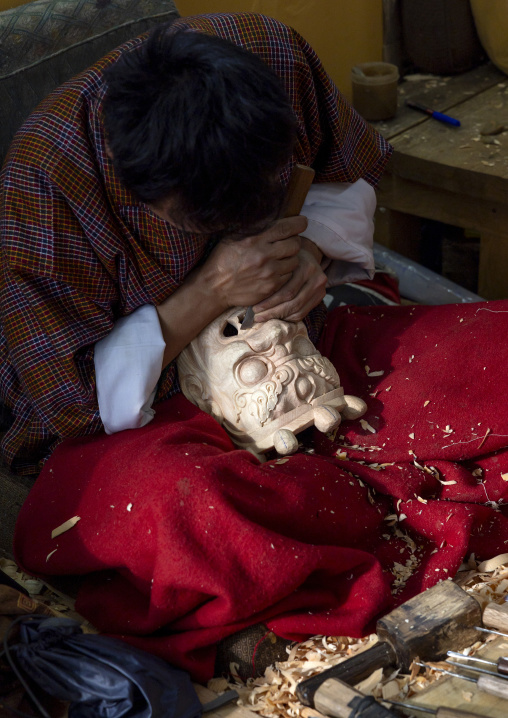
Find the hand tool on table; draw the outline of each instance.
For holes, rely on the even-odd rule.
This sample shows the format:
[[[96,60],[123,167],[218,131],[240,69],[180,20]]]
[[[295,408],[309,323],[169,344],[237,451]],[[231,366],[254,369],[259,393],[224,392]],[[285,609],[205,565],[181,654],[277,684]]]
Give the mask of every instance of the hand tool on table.
[[[415,664],[427,668],[444,673],[453,677],[475,683],[478,689],[479,690],[500,698],[508,699],[508,681],[502,678],[499,678],[494,675],[481,675],[478,679],[458,673],[453,671],[449,671],[443,668],[429,665],[421,662],[415,661]]]
[[[426,591],[412,598],[378,621],[375,627],[379,642],[370,648],[313,677],[301,682],[295,689],[299,700],[306,705],[313,707],[323,683],[330,678],[338,678],[352,686],[367,677],[376,669],[396,664],[404,671],[408,671],[414,658],[437,660],[443,659],[450,648],[461,649],[477,641],[476,625],[481,622],[481,610],[478,602],[452,581],[442,581]]]
[[[395,714],[373,698],[365,695],[355,688],[337,679],[332,678],[325,681],[316,698],[314,708],[322,714],[336,718],[378,718],[395,718]]]
[[[497,671],[501,676],[508,675],[508,657],[504,656],[499,657],[497,661],[492,661],[480,658],[476,656],[467,656],[461,653],[456,652],[452,651],[447,651],[447,656],[462,659],[466,661],[474,661],[485,664],[497,667]],[[453,665],[461,665],[456,663]]]
[[[434,715],[438,718],[487,718],[481,714],[471,712],[445,706],[438,707],[437,709],[431,708],[424,706],[408,703],[383,699],[383,702],[389,703],[396,706],[405,707],[417,712],[420,711],[426,713],[430,713]]]
[[[305,165],[296,164],[292,170],[289,182],[283,211],[281,217],[291,217],[299,215],[303,206],[306,196],[314,178],[315,172],[312,168]],[[251,305],[249,306],[242,322],[240,329],[242,330],[252,328],[254,321],[254,313]]]
[[[499,631],[508,631],[508,603],[504,602],[503,604],[492,603],[488,604],[484,610],[482,619],[485,626],[496,629]]]
[[[435,119],[450,125],[458,127],[461,125],[460,121],[447,115],[437,111],[431,109],[420,103],[408,100],[406,100],[406,106],[424,113]]]

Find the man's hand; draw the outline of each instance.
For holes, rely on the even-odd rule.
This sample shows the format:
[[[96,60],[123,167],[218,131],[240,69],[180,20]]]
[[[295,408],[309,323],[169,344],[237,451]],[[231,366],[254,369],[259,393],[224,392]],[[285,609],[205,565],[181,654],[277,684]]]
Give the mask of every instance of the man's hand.
[[[306,230],[307,220],[302,216],[279,219],[263,233],[239,240],[225,238],[214,249],[201,271],[204,280],[209,282],[214,294],[219,300],[224,310],[233,306],[244,306],[253,305],[274,295],[298,273],[302,260],[300,255],[301,239],[298,235]]]
[[[283,287],[266,299],[253,306],[256,322],[261,322],[276,318],[284,319],[290,321],[298,321],[304,318],[313,308],[319,304],[325,295],[327,278],[320,266],[321,252],[310,240],[302,237],[302,246],[298,254],[298,264],[291,276]]]

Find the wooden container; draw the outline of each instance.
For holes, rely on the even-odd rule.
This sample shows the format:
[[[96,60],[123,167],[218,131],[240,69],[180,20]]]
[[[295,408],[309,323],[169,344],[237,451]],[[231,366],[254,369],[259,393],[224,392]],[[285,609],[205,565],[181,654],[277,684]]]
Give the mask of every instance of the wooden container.
[[[369,62],[353,66],[351,73],[353,106],[364,119],[371,121],[385,120],[395,116],[397,109],[397,89],[399,77],[398,68],[393,64],[381,62]]]

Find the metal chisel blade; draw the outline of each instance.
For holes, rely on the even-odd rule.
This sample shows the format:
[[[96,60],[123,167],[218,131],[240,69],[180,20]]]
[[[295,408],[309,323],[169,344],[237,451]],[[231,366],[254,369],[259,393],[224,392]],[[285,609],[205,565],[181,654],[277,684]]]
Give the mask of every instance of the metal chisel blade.
[[[252,328],[254,323],[254,317],[255,315],[251,305],[247,309],[247,310],[241,325],[239,329],[244,330]]]

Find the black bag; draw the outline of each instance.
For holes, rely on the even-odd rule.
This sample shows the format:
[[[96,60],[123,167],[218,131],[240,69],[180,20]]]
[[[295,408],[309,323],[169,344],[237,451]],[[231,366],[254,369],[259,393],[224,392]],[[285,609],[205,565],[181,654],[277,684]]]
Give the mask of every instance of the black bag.
[[[165,661],[118,640],[98,635],[84,634],[76,621],[65,618],[29,616],[18,618],[19,631],[14,642],[5,640],[5,655],[18,677],[25,685],[24,675],[51,696],[64,701],[70,701],[68,718],[200,718],[202,708],[188,674],[169,666]],[[48,716],[42,706],[38,705],[40,714]]]

